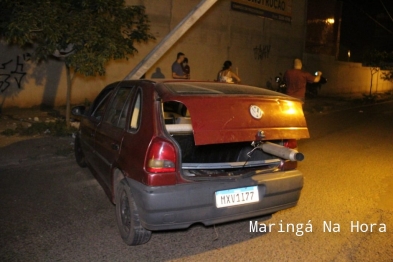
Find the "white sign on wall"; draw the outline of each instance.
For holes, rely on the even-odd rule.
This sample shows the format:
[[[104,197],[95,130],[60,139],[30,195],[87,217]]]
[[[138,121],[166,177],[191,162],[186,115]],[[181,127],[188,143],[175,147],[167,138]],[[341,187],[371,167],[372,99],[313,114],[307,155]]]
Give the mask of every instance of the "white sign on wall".
[[[291,23],[292,17],[292,0],[232,0],[231,7],[233,10],[245,12],[265,17],[286,22]]]

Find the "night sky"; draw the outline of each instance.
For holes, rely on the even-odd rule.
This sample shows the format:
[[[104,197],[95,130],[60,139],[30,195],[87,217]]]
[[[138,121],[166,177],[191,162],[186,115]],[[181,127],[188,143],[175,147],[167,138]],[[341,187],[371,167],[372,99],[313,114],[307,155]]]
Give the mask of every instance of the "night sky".
[[[376,49],[386,51],[393,51],[393,20],[389,17],[388,12],[393,18],[393,1],[391,0],[379,0],[370,1],[358,0],[352,0],[350,1],[345,1],[343,5],[341,38],[341,45],[350,49],[354,55],[354,59],[360,59],[363,53],[370,49]],[[374,18],[391,32],[388,31],[368,17],[368,15]],[[383,3],[388,11],[387,13],[382,4]]]
[[[374,49],[382,51],[393,51],[393,0],[342,0],[342,19],[340,35],[340,56],[341,60],[347,59],[347,51],[351,50],[351,61],[361,62],[364,54],[368,51]],[[339,1],[327,0],[309,0],[308,5],[308,19],[325,19],[338,14]],[[388,29],[388,31],[369,18],[369,16],[376,20]],[[385,5],[387,12],[383,5]]]

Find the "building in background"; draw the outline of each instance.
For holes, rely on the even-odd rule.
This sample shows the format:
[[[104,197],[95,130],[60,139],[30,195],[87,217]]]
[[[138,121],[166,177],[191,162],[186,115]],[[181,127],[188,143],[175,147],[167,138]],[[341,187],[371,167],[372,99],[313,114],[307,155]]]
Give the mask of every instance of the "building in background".
[[[327,84],[322,87],[319,94],[323,95],[360,97],[373,93],[393,92],[393,83],[382,78],[388,71],[365,66],[362,63],[367,53],[374,49],[382,51],[393,51],[393,18],[393,1],[383,0],[376,1],[358,0],[309,0],[307,7],[307,28],[305,50],[303,57],[303,67],[310,71],[314,68],[318,68],[328,80]]]
[[[393,51],[393,1],[383,0],[378,1],[354,0],[308,0],[307,25],[306,52],[313,54],[334,55],[339,61],[345,61],[362,62],[364,54],[373,49],[390,52]]]
[[[307,8],[307,19],[306,40],[305,49],[307,53],[329,55],[335,56],[337,47],[337,43],[339,37],[340,11],[340,3],[334,0],[330,1],[316,0],[309,0]]]
[[[275,77],[292,66],[293,59],[297,57],[303,58],[304,69],[311,72],[321,70],[328,79],[328,83],[321,89],[321,94],[335,95],[348,94],[361,94],[369,90],[370,77],[369,69],[350,62],[361,61],[364,52],[372,48],[393,48],[393,34],[388,34],[365,14],[365,10],[393,32],[393,22],[378,2],[346,0],[345,2],[337,0],[266,0],[260,1],[238,0],[219,0],[193,27],[181,37],[179,41],[146,72],[145,78],[171,78],[171,66],[178,52],[183,52],[188,57],[193,79],[214,81],[225,60],[231,60],[233,64],[232,69],[241,77],[242,83],[272,89],[276,87]],[[0,42],[0,107],[29,107],[43,104],[51,106],[64,105],[66,100],[66,76],[64,63],[52,60],[37,66],[30,61],[30,51],[8,46]],[[92,100],[107,84],[121,80],[194,8],[199,4],[201,0],[126,0],[127,5],[144,5],[151,22],[151,33],[156,37],[156,41],[137,45],[139,52],[128,60],[113,61],[108,64],[105,76],[89,77],[77,76],[74,81],[70,102],[77,104]],[[392,89],[392,83],[381,81],[374,81],[377,93]],[[393,15],[393,1],[382,0],[386,5]]]
[[[270,88],[275,85],[274,78],[278,73],[283,72],[292,65],[292,59],[303,56],[306,16],[306,0],[255,1],[241,0],[220,0],[151,68],[146,73],[146,79],[156,76],[158,71],[161,77],[171,78],[171,66],[178,52],[185,53],[193,70],[192,79],[214,81],[225,60],[231,60],[233,64],[233,70],[236,70],[242,79],[242,83]],[[7,46],[3,42],[0,46],[0,65],[1,75],[7,83],[7,90],[0,93],[0,102],[3,107],[17,106],[28,107],[43,104],[54,106],[65,104],[66,76],[63,63],[53,60],[37,66],[26,58],[29,51]],[[157,41],[137,46],[139,52],[129,60],[115,61],[108,64],[105,77],[76,77],[73,86],[71,101],[75,104],[82,103],[86,100],[91,101],[100,90],[111,82],[122,80],[135,66],[142,59],[194,8],[199,4],[201,0],[126,0],[127,5],[144,5],[151,22],[151,31]]]

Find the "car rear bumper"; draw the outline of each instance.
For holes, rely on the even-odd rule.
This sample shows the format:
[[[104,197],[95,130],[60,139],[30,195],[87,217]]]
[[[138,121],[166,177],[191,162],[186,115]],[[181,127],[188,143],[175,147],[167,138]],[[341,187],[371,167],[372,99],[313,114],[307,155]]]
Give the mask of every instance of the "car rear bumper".
[[[259,216],[270,214],[296,205],[299,198],[303,184],[303,176],[301,172],[297,170],[280,172],[255,175],[249,178],[240,179],[235,181],[213,181],[197,182],[186,184],[180,184],[172,186],[151,187],[144,185],[129,178],[127,180],[137,204],[141,223],[147,230],[161,230],[186,228],[195,223],[202,223],[205,225],[210,225]],[[259,202],[231,207],[217,208],[215,201],[215,191],[246,187],[249,186],[258,186],[259,196]]]

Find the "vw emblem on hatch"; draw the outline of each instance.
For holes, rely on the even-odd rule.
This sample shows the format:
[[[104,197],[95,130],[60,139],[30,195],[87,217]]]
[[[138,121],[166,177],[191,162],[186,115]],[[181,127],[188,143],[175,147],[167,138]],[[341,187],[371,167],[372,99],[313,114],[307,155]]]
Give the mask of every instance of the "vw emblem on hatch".
[[[251,114],[253,118],[257,119],[261,119],[264,113],[259,107],[255,105],[251,105],[250,108],[250,114]]]

